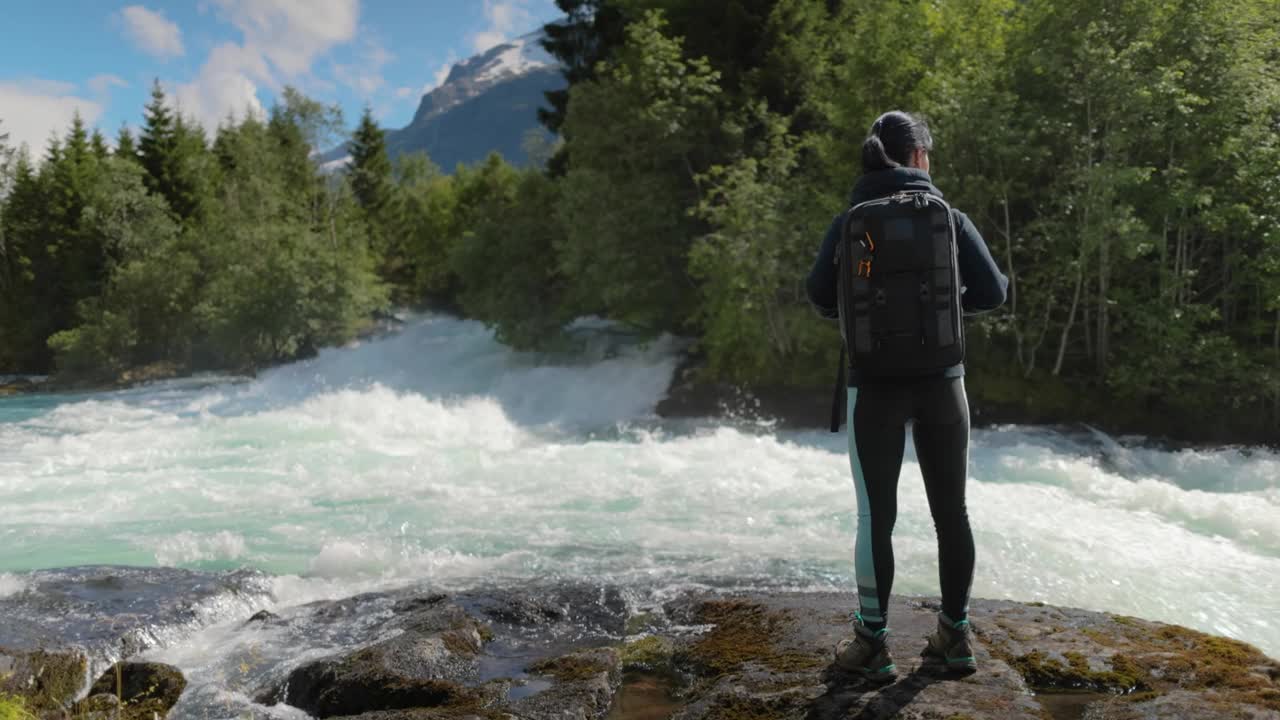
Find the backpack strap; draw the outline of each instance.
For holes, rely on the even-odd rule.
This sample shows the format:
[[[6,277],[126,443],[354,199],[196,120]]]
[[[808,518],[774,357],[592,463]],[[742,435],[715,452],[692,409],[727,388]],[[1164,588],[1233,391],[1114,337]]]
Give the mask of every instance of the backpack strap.
[[[843,418],[847,396],[847,390],[845,377],[846,361],[845,344],[841,343],[839,365],[833,397],[831,415],[830,430],[833,434],[838,432]]]

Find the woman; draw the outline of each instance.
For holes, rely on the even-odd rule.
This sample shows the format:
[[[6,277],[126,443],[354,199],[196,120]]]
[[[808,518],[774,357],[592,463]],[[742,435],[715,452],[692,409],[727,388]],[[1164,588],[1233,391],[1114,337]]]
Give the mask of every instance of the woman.
[[[836,665],[878,681],[892,681],[897,672],[886,645],[887,612],[894,571],[891,536],[896,517],[896,491],[904,451],[906,422],[913,421],[913,438],[938,539],[942,608],[936,633],[929,638],[923,655],[958,671],[973,672],[976,668],[967,613],[974,563],[974,544],[965,506],[969,427],[969,415],[961,363],[928,376],[890,379],[859,376],[858,367],[851,368],[848,384],[848,447],[857,493],[858,517],[855,562],[860,607],[853,637],[842,641],[836,648]],[[850,205],[903,192],[926,192],[942,197],[929,176],[932,137],[922,118],[894,110],[876,120],[862,150],[863,173],[853,190]],[[1005,301],[1008,280],[998,269],[980,234],[966,215],[952,209],[962,290],[961,303],[966,314],[995,309]],[[834,258],[844,221],[843,213],[833,221],[806,282],[809,299],[824,317],[837,318],[837,268]]]

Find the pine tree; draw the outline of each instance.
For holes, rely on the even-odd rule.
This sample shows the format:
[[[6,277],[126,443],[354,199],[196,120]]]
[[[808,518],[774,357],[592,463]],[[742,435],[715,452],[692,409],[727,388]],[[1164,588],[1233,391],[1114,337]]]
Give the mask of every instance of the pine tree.
[[[200,213],[209,188],[211,159],[206,136],[202,127],[194,121],[179,116],[174,119],[173,148],[168,165],[169,186],[166,192],[166,197],[172,210],[183,220],[197,217]]]
[[[104,160],[110,156],[111,152],[101,131],[95,128],[90,137],[89,141],[91,153],[100,161]]]
[[[140,161],[136,144],[133,134],[126,125],[122,125],[117,137],[116,146],[113,156],[122,159],[126,159],[135,163]]]
[[[391,166],[385,143],[385,133],[374,121],[370,107],[366,105],[359,125],[353,135],[350,147],[351,161],[347,171],[356,200],[371,217],[376,217],[384,210],[391,196]]]
[[[153,85],[150,102],[146,106],[144,116],[144,125],[138,144],[140,161],[147,173],[146,183],[149,191],[168,197],[171,186],[170,168],[175,146],[175,118],[166,104],[166,98],[157,78]]]
[[[564,20],[547,24],[543,29],[545,37],[540,44],[561,62],[565,78],[570,86],[595,78],[597,64],[609,57],[613,50],[625,43],[626,19],[621,9],[608,0],[557,0],[556,4],[565,16]],[[538,119],[551,131],[559,133],[566,117],[569,92],[568,88],[544,93],[552,109],[538,108]]]
[[[39,242],[36,232],[43,210],[40,186],[36,173],[26,151],[19,151],[14,165],[11,188],[6,198],[0,231],[6,242],[2,271],[6,282],[0,289],[0,335],[6,339],[0,346],[0,371],[23,372],[41,369],[32,355],[41,351],[39,339],[34,331],[38,316],[34,299],[34,276],[31,271],[31,254]]]
[[[8,134],[0,130],[0,298],[4,298],[12,283],[8,253],[4,219],[7,197],[10,184],[10,162],[11,152],[7,146]],[[4,328],[4,319],[0,316],[0,329]],[[4,359],[0,356],[0,368],[3,367]]]

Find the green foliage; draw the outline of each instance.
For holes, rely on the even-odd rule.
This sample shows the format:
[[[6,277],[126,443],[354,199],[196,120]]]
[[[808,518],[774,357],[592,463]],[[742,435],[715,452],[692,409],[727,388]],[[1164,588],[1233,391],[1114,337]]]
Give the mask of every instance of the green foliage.
[[[457,185],[454,179],[442,174],[424,153],[401,156],[397,163],[393,190],[389,206],[384,215],[388,244],[384,258],[383,275],[396,286],[401,299],[433,298],[443,303],[454,283],[449,263],[450,248],[459,233]]]
[[[305,143],[307,107],[291,104],[276,109],[267,125],[251,119],[219,133],[217,148],[224,175],[222,193],[213,201],[211,219],[198,230],[206,242],[201,264],[216,269],[193,311],[208,340],[200,353],[218,366],[253,367],[285,360],[349,338],[374,309],[386,304],[385,288],[377,281],[357,205],[346,188],[327,189],[309,158],[309,146]]]
[[[181,369],[255,368],[349,340],[387,300],[386,288],[376,276],[364,215],[345,185],[328,182],[310,157],[314,142],[326,142],[336,118],[333,110],[288,89],[265,123],[253,117],[223,126],[211,150],[198,126],[169,112],[158,86],[147,109],[147,120],[137,152],[131,151],[131,136],[123,130],[115,154],[104,152],[105,142],[76,119],[64,141],[52,143],[39,170],[20,157],[0,221],[10,243],[0,265],[4,303],[0,307],[0,328],[8,341],[0,353],[0,369],[43,372],[55,368],[68,377],[110,382],[132,368],[155,364]]]
[[[544,48],[558,59],[564,69],[563,73],[570,86],[595,79],[598,64],[608,58],[613,50],[624,43],[626,20],[620,8],[607,0],[556,0],[557,7],[565,14],[563,20],[546,25],[544,31],[546,38],[543,42]],[[539,108],[539,120],[552,132],[561,132],[567,113],[570,92],[566,89],[545,93],[550,108]],[[556,174],[561,174],[562,167],[557,167]]]
[[[572,147],[569,170],[564,178],[559,213],[566,234],[557,247],[561,273],[573,281],[572,295],[582,308],[651,330],[685,328],[695,301],[695,286],[687,273],[687,253],[698,228],[686,212],[697,202],[696,157],[716,122],[717,75],[704,60],[689,60],[683,57],[680,40],[666,36],[661,13],[650,12],[628,28],[628,43],[603,67],[600,79],[581,83],[572,89],[564,131]]]
[[[720,377],[743,383],[771,382],[784,376],[796,383],[816,382],[818,378],[792,376],[798,357],[805,360],[803,367],[814,368],[831,363],[830,350],[840,339],[831,326],[816,322],[805,301],[804,276],[812,260],[813,238],[823,236],[826,220],[812,200],[822,194],[797,191],[801,148],[795,137],[788,134],[785,120],[756,107],[752,120],[762,125],[767,134],[760,150],[728,166],[715,166],[703,177],[709,190],[697,211],[715,229],[695,243],[690,259],[693,275],[701,281],[703,342],[712,371]]]
[[[575,316],[566,303],[567,281],[557,270],[555,244],[564,231],[554,220],[559,188],[551,179],[533,169],[521,172],[504,192],[489,194],[476,209],[474,229],[454,247],[451,260],[461,282],[460,305],[464,312],[495,327],[499,339],[517,348],[547,348],[560,338],[560,328]]]
[[[347,172],[355,198],[361,207],[372,217],[376,217],[383,211],[390,199],[392,170],[385,143],[385,134],[373,120],[371,107],[366,106],[350,145],[351,160]]]
[[[127,367],[138,339],[137,331],[127,318],[104,308],[96,298],[89,298],[81,302],[78,314],[81,324],[76,327],[54,333],[48,340],[49,347],[58,354],[58,370],[72,376],[93,380],[111,380]]]

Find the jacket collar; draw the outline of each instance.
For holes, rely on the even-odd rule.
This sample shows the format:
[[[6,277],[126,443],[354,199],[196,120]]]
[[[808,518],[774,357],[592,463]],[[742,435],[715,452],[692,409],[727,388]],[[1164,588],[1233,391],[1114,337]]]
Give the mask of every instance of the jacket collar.
[[[925,191],[943,198],[943,193],[933,185],[929,173],[921,169],[906,167],[900,167],[866,173],[859,177],[851,194],[850,203],[855,204],[906,190]]]

